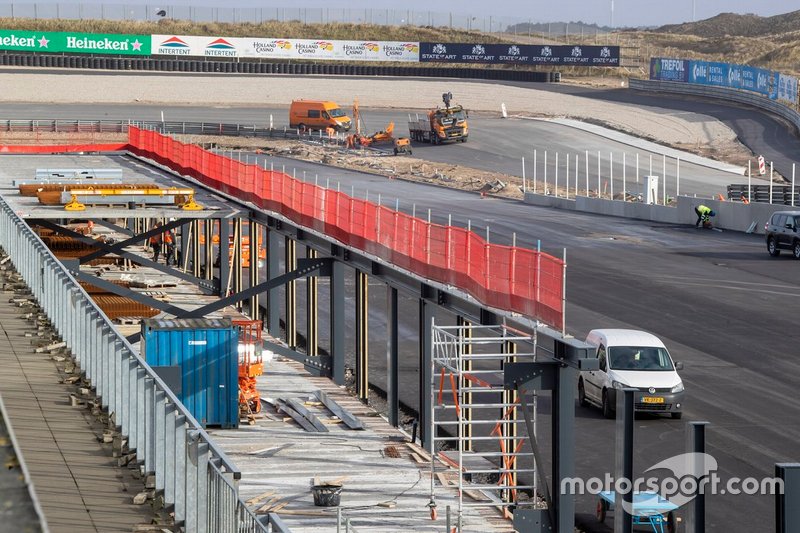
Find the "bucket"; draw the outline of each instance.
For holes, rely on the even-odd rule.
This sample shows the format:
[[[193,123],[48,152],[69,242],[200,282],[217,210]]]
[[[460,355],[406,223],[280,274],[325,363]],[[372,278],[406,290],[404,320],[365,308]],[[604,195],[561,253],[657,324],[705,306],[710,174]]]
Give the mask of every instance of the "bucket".
[[[312,487],[312,492],[315,506],[328,507],[339,506],[342,488],[342,485],[316,485]]]

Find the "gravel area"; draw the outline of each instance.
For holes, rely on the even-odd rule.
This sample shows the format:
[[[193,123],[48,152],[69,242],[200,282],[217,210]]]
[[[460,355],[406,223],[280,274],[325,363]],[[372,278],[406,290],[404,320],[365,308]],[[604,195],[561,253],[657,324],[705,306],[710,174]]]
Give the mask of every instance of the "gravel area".
[[[652,107],[623,105],[536,89],[533,83],[529,88],[484,82],[451,80],[336,78],[279,76],[263,77],[230,75],[213,76],[100,73],[82,74],[63,72],[57,74],[16,71],[5,76],[0,68],[0,75],[3,79],[0,102],[60,103],[153,103],[177,105],[286,106],[295,98],[328,99],[348,106],[356,97],[362,107],[383,108],[424,109],[430,106],[432,96],[449,91],[456,95],[457,102],[474,112],[499,112],[503,102],[509,113],[531,116],[551,116],[587,119],[623,131],[670,145],[692,144],[699,148],[726,145],[736,142],[736,133],[713,117]]]

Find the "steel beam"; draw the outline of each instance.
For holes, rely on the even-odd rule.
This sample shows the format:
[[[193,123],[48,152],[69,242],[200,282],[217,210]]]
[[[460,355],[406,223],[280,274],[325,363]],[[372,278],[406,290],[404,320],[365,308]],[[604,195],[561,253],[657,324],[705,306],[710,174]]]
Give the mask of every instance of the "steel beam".
[[[120,254],[127,246],[137,245],[139,243],[148,241],[150,237],[178,227],[185,222],[185,219],[178,220],[169,222],[157,228],[153,228],[138,235],[135,235],[127,239],[113,244],[96,251],[90,253],[80,258],[80,263],[84,264],[94,259],[102,257],[110,253]],[[41,222],[37,220],[36,223],[38,224]],[[89,240],[95,241],[93,238]],[[91,242],[83,241],[91,244]],[[80,237],[87,237],[82,235]]]
[[[296,283],[290,280],[285,287],[285,318],[286,340],[287,345],[292,349],[296,349],[297,344],[296,295]],[[284,267],[286,272],[294,271],[297,267],[296,240],[290,237],[286,237],[284,244]]]
[[[188,311],[148,296],[119,285],[112,283],[97,276],[82,272],[80,270],[70,269],[70,273],[78,280],[98,287],[117,295],[128,298],[142,304],[171,314],[176,316],[180,316]]]
[[[316,357],[318,354],[318,299],[319,285],[317,277],[307,277],[306,282],[307,297],[306,300],[306,320],[307,324],[306,339],[306,352],[309,357]],[[316,259],[319,255],[314,249],[306,247],[306,257],[309,259]]]
[[[364,402],[368,402],[369,396],[369,356],[368,297],[369,281],[367,273],[360,270],[355,270],[355,305],[356,313],[355,322],[356,344],[355,348],[356,364],[355,372],[357,397]]]
[[[387,381],[386,385],[389,423],[394,427],[399,427],[399,362],[398,307],[398,290],[394,287],[387,285],[387,310],[386,314],[387,322],[387,352],[386,356],[387,362]]]
[[[207,290],[217,290],[216,285],[210,284],[206,281],[159,263],[156,263],[147,258],[128,251],[113,251],[118,255],[142,266],[152,268],[158,271],[183,280]],[[43,226],[61,234],[71,236],[81,241],[106,250],[112,247],[68,229],[62,227],[47,220],[38,219],[34,221],[32,219],[29,223]]]
[[[344,345],[346,322],[344,314],[345,287],[344,278],[344,263],[336,259],[340,251],[337,246],[332,246],[332,252],[335,258],[330,263],[330,353],[332,359],[334,384],[345,385],[345,354]]]
[[[309,276],[318,275],[329,275],[336,262],[329,259],[324,258],[322,259],[302,259],[298,261],[298,268],[294,271],[281,275],[276,278],[268,280],[256,286],[242,291],[242,292],[225,297],[197,309],[184,313],[180,318],[194,318],[201,317],[230,305],[232,305],[249,298],[253,295],[263,293],[273,288],[282,286],[290,281]]]
[[[267,292],[267,317],[266,324],[269,334],[274,338],[280,338],[280,294],[279,287],[274,287]],[[280,235],[274,228],[267,227],[267,279],[272,279],[277,278],[280,274],[280,263],[279,259],[280,239]]]
[[[775,465],[775,477],[783,481],[783,491],[776,491],[776,533],[795,533],[800,531],[800,490],[800,464],[796,463],[779,463]]]

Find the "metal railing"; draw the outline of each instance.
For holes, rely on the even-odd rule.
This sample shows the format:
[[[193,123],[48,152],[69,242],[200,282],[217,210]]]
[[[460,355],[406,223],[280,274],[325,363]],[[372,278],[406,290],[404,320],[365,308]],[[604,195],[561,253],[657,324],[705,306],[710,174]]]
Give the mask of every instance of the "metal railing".
[[[173,506],[176,525],[192,532],[260,532],[268,530],[238,497],[238,483],[241,473],[212,440],[168,387],[115,328],[64,266],[59,262],[31,228],[0,198],[0,243],[54,327],[72,352],[82,370],[123,435],[128,437],[128,446],[147,473],[155,473],[155,487],[167,506]]]

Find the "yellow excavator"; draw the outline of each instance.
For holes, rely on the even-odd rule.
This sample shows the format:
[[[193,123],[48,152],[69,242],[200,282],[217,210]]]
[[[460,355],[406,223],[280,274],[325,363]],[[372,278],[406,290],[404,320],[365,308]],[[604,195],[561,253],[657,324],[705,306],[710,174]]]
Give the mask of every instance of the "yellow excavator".
[[[397,138],[393,137],[394,127],[394,122],[390,122],[385,129],[369,135],[362,135],[361,128],[360,113],[357,98],[353,106],[353,116],[356,127],[356,132],[346,138],[346,143],[348,148],[356,148],[360,146],[372,146],[382,144],[391,144],[395,155],[402,153],[412,154],[412,151],[410,139],[405,137]]]

